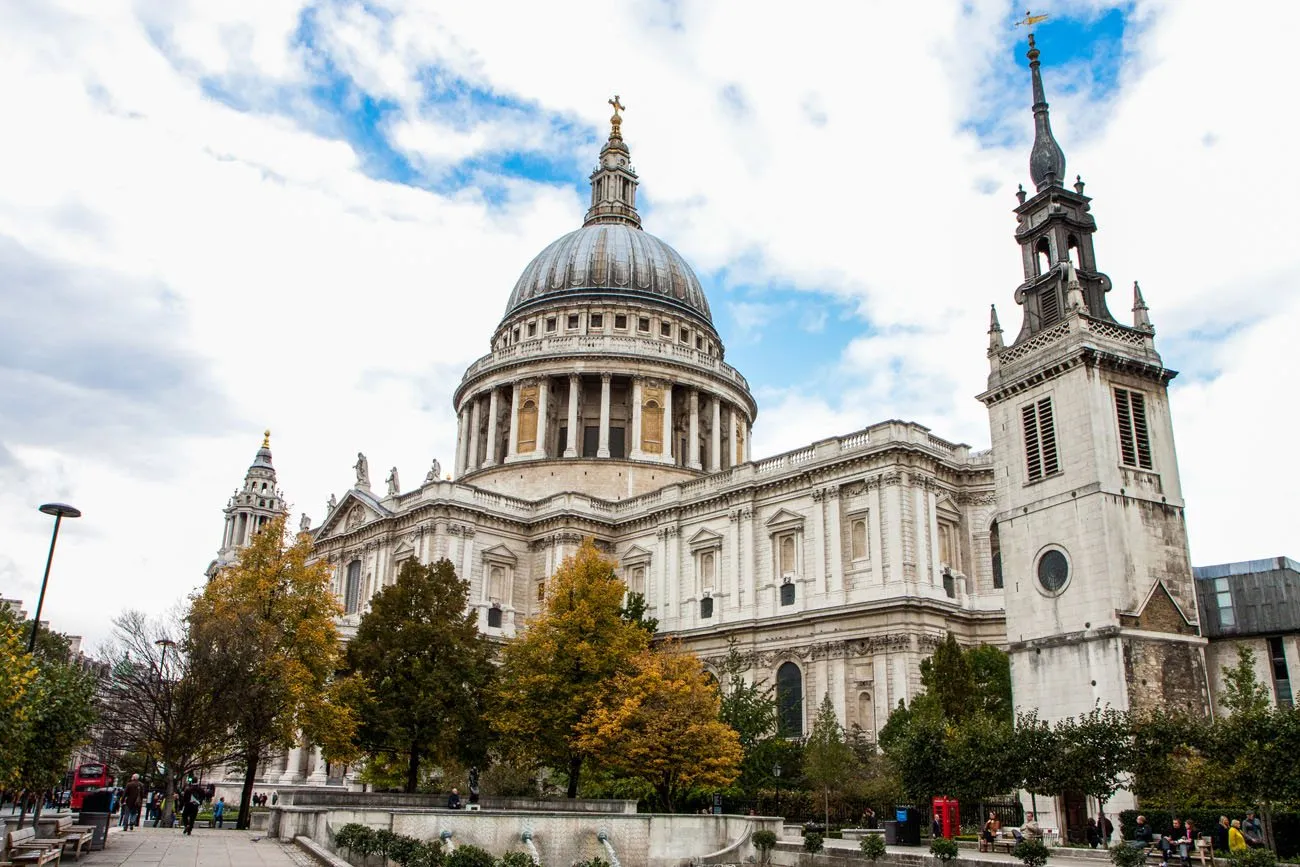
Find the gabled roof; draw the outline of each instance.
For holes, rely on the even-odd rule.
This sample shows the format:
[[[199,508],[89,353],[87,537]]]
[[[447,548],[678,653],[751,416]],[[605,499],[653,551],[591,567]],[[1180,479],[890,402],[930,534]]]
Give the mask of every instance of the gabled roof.
[[[363,516],[361,522],[357,526],[362,526],[378,519],[392,517],[395,513],[384,505],[370,492],[363,489],[354,488],[346,492],[335,508],[313,534],[315,538],[322,538],[355,529],[347,526],[347,517],[357,507],[361,507]]]
[[[765,526],[771,529],[776,529],[791,528],[802,525],[806,519],[804,515],[789,510],[782,507],[771,517],[765,522]]]

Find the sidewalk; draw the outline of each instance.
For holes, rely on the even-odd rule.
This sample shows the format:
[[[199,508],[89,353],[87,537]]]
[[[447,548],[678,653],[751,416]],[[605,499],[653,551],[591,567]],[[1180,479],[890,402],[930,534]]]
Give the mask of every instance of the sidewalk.
[[[285,845],[258,832],[196,828],[191,836],[186,836],[178,829],[142,828],[129,832],[113,829],[106,848],[82,856],[81,862],[89,867],[106,867],[110,865],[144,865],[148,867],[318,867],[317,863],[294,845]]]

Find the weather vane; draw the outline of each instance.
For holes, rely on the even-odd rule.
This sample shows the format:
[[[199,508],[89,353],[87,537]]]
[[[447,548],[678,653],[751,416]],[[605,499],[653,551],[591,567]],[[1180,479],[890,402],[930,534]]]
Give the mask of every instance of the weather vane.
[[[1026,10],[1024,18],[1015,22],[1015,27],[1024,26],[1032,30],[1034,26],[1048,20],[1049,16],[1047,13],[1036,15],[1032,14],[1030,10]]]
[[[626,110],[626,107],[620,101],[619,95],[616,94],[612,99],[608,100],[608,102],[614,109],[615,117],[618,117],[621,110]]]

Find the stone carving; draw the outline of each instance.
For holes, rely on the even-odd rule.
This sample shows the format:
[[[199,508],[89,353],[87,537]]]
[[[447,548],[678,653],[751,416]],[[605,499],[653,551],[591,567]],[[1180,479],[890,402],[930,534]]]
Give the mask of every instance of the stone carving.
[[[388,496],[396,496],[400,494],[400,484],[398,470],[395,466],[391,468],[386,480]]]
[[[354,465],[354,469],[356,473],[356,487],[362,489],[369,490],[370,486],[370,481],[368,465],[368,461],[363,453],[358,452],[357,461]]]
[[[333,513],[333,512],[337,507],[337,501],[334,494],[332,492],[326,504],[327,516]]]
[[[429,483],[437,481],[441,475],[441,467],[438,459],[434,458],[430,469],[425,478],[425,483]]]
[[[346,523],[349,530],[354,529],[360,526],[364,519],[364,508],[359,504],[355,504],[348,513]]]
[[[305,512],[301,514],[300,525],[300,532],[305,533],[310,531],[311,527],[311,519]]]

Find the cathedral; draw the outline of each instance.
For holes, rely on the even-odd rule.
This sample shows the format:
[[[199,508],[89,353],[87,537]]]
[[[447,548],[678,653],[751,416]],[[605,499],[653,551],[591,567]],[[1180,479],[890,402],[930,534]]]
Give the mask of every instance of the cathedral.
[[[750,454],[751,430],[760,411],[743,374],[729,365],[702,286],[682,255],[643,227],[637,204],[638,187],[617,96],[582,224],[550,244],[522,269],[484,356],[470,364],[453,396],[459,435],[450,467],[435,461],[419,485],[403,491],[395,468],[375,487],[365,455],[358,454],[353,481],[317,527],[302,519],[334,577],[344,637],[353,634],[371,596],[394,579],[404,561],[449,559],[469,585],[481,630],[502,640],[517,634],[543,608],[549,576],[588,537],[611,559],[631,592],[642,593],[663,635],[675,637],[715,670],[732,642],[751,659],[750,677],[776,685],[782,729],[796,737],[807,733],[821,697],[829,696],[842,722],[874,736],[900,701],[909,702],[920,689],[920,663],[950,631],[963,645],[995,644],[1011,652],[1016,707],[1050,720],[1089,711],[1097,702],[1119,708],[1179,705],[1204,712],[1208,693],[1167,393],[1173,373],[1162,365],[1142,292],[1134,284],[1131,322],[1116,321],[1109,308],[1110,280],[1100,269],[1092,242],[1096,226],[1081,179],[1066,188],[1065,156],[1053,136],[1033,37],[1029,49],[1035,133],[1029,168],[1035,192],[1019,191],[1015,235],[1024,257],[1014,294],[1023,323],[1009,342],[992,311],[986,392],[993,449],[978,452],[909,421],[888,420],[772,457]],[[261,523],[284,509],[266,441],[230,505],[216,569],[230,560]],[[316,755],[295,750],[269,779],[286,784],[340,782]]]

